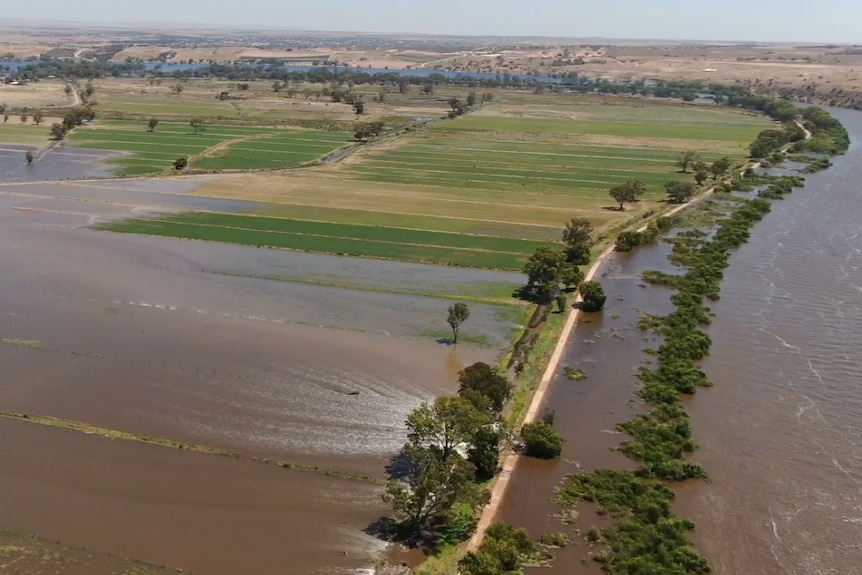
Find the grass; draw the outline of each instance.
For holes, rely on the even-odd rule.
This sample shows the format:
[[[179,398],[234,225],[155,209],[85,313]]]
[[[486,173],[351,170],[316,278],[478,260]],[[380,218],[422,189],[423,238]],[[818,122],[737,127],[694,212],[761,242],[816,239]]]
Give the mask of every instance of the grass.
[[[377,226],[369,226],[214,213],[190,213],[167,215],[154,219],[132,219],[104,225],[101,229],[118,232],[135,233],[309,251],[352,255],[448,265],[510,270],[520,270],[527,255],[543,244],[525,240]]]
[[[591,99],[565,95],[528,95],[503,92],[502,101],[458,119],[442,121],[398,139],[363,148],[339,165],[318,167],[285,177],[263,175],[205,183],[194,194],[251,200],[270,204],[261,214],[282,217],[411,228],[440,232],[474,233],[529,240],[558,240],[562,222],[575,215],[591,218],[600,236],[655,208],[664,198],[666,181],[692,178],[691,174],[680,174],[674,162],[685,149],[699,150],[702,159],[709,162],[726,155],[735,161],[744,158],[746,145],[759,130],[772,124],[766,119],[720,108],[654,104],[634,98],[608,98],[605,105],[594,105]],[[607,189],[631,179],[641,179],[649,189],[643,200],[621,212],[613,210]],[[239,144],[238,149],[255,149],[261,140]]]
[[[158,173],[172,168],[173,161],[182,155],[191,158],[193,168],[212,170],[242,170],[273,169],[294,167],[315,159],[345,144],[349,140],[345,134],[254,126],[205,125],[202,131],[195,133],[188,123],[161,122],[152,133],[147,131],[146,121],[100,121],[93,126],[73,131],[70,141],[81,147],[130,153],[113,161],[120,166],[120,175],[141,175]]]
[[[40,146],[47,144],[49,135],[49,126],[44,123],[38,126],[32,123],[24,124],[20,124],[17,118],[10,117],[9,121],[4,124],[0,118],[0,142],[12,144],[37,145]]]
[[[1,339],[2,344],[23,347],[30,349],[36,349],[34,350],[45,349],[41,342],[34,340],[28,340],[8,338]]]

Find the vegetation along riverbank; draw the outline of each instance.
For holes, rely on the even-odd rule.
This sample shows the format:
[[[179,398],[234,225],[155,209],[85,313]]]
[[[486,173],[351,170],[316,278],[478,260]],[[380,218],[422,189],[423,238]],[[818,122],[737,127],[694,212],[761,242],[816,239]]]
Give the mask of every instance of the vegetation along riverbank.
[[[676,310],[665,316],[644,316],[639,327],[659,335],[661,346],[650,351],[655,362],[638,373],[642,385],[638,394],[651,410],[618,426],[618,430],[628,436],[618,449],[640,464],[635,471],[604,469],[568,476],[556,496],[560,505],[571,509],[583,501],[595,502],[600,512],[614,518],[613,525],[587,537],[605,544],[605,549],[595,557],[610,574],[649,573],[710,573],[710,565],[689,542],[685,534],[695,526],[689,520],[673,515],[673,482],[708,478],[708,471],[688,457],[697,447],[692,437],[689,417],[683,406],[682,397],[711,384],[697,362],[709,353],[711,340],[702,328],[710,322],[708,301],[718,299],[723,272],[733,251],[748,240],[751,228],[770,211],[770,201],[779,199],[804,183],[799,176],[761,176],[750,171],[720,187],[708,218],[701,218],[698,227],[687,226],[682,218],[667,227],[682,230],[668,239],[673,245],[672,262],[686,271],[681,275],[646,271],[644,280],[670,286],[677,291],[671,298]],[[802,123],[813,135],[793,145],[792,151],[815,150],[821,154],[838,154],[848,149],[847,131],[825,111],[809,107],[801,112]],[[785,136],[794,130],[786,125],[784,131],[762,134],[752,146],[756,155],[772,154],[787,143]],[[763,141],[773,138],[772,143],[764,146]],[[809,163],[823,165],[819,158]]]

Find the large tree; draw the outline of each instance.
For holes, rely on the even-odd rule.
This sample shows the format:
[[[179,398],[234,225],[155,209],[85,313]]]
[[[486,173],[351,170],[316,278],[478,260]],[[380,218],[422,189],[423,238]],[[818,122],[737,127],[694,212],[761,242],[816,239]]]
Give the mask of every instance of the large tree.
[[[709,165],[701,161],[699,161],[694,164],[693,168],[694,172],[694,178],[698,185],[702,185],[708,178],[709,174]]]
[[[564,255],[561,250],[543,246],[536,249],[534,253],[528,258],[523,271],[528,277],[527,288],[539,301],[550,301],[559,291],[564,264],[566,264]]]
[[[159,120],[155,118],[151,118],[148,122],[148,132],[153,132],[159,123]]]
[[[692,198],[695,192],[695,185],[690,182],[669,181],[665,184],[665,188],[668,194],[669,201],[676,203],[686,203]]]
[[[496,369],[483,362],[477,362],[463,369],[459,374],[459,395],[468,400],[480,411],[490,410],[495,414],[499,414],[512,392],[512,387],[505,377],[499,374]]]
[[[716,180],[727,173],[731,166],[731,162],[729,158],[724,157],[718,160],[714,161],[712,165],[708,168],[713,177],[713,180]]]
[[[567,262],[576,266],[589,263],[591,255],[589,250],[595,243],[593,236],[594,229],[591,222],[587,218],[579,217],[574,217],[567,223],[562,235],[562,241],[566,246],[564,253]]]
[[[453,343],[457,345],[458,336],[461,325],[470,317],[470,310],[466,303],[457,303],[448,308],[448,314],[447,321],[453,333]]]
[[[454,396],[452,397],[440,397],[430,404],[423,404],[412,412],[407,418],[408,436],[411,445],[430,449],[438,454],[440,460],[445,460],[457,452],[455,448],[469,444],[476,430],[491,423],[490,417],[476,409],[472,402],[462,397]]]
[[[622,211],[626,202],[631,203],[636,201],[647,191],[645,186],[640,180],[631,180],[610,189],[609,193],[619,204]]]
[[[203,123],[203,119],[199,117],[195,117],[189,120],[190,127],[192,127],[195,134],[196,134],[202,129]]]
[[[676,163],[683,173],[687,173],[688,168],[697,162],[697,152],[690,150],[682,152]]]
[[[389,482],[384,497],[392,506],[394,511],[403,513],[406,526],[412,531],[420,532],[427,527],[433,517],[446,511],[460,500],[469,499],[475,489],[472,484],[475,473],[475,466],[456,453],[442,459],[434,450],[409,444],[404,447],[402,454],[408,463],[409,469],[404,480],[394,480]]]

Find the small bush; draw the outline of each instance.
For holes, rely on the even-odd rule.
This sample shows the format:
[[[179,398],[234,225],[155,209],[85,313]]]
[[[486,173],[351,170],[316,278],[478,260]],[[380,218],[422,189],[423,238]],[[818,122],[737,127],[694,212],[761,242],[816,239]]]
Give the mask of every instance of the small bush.
[[[569,539],[565,533],[560,532],[551,533],[542,535],[539,540],[540,544],[550,547],[554,547],[563,548],[567,546]]]

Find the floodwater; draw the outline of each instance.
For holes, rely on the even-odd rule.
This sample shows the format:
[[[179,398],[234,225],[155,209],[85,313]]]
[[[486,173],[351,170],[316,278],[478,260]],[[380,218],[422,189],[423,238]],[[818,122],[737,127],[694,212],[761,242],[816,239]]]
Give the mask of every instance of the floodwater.
[[[258,206],[188,195],[198,179],[12,183],[0,187],[0,410],[57,417],[145,435],[154,435],[260,457],[385,479],[385,465],[406,440],[405,416],[422,402],[455,390],[458,370],[475,361],[493,361],[494,350],[441,344],[428,334],[446,331],[445,311],[450,301],[421,296],[421,277],[435,287],[494,289],[515,279],[514,275],[384,262],[95,231],[81,226],[135,214],[196,208],[246,211]],[[54,541],[204,574],[269,573],[327,573],[369,567],[381,551],[379,542],[362,531],[386,512],[379,483],[341,479],[254,462],[96,437],[0,419],[0,527],[35,533]],[[472,315],[463,332],[504,342],[513,325],[496,306],[471,305]]]
[[[722,300],[711,307],[717,315],[709,331],[713,339],[712,354],[703,365],[716,387],[696,397],[691,406],[695,437],[701,446],[696,456],[712,474],[713,484],[692,486],[681,493],[680,510],[697,522],[696,543],[713,563],[717,573],[838,574],[857,572],[862,564],[862,355],[862,204],[858,203],[862,176],[862,113],[832,109],[854,139],[850,151],[826,171],[806,177],[806,187],[773,204],[772,214],[754,228],[750,242],[735,253],[722,285]]]
[[[26,162],[25,154],[29,150],[38,151],[37,147],[31,146],[0,143],[0,182],[29,182],[109,177],[114,175],[115,167],[106,161],[122,156],[121,152],[79,148],[62,143],[57,145],[32,164]]]
[[[708,330],[713,340],[712,354],[702,365],[716,387],[702,390],[689,402],[695,438],[701,447],[694,456],[711,473],[712,481],[677,485],[677,511],[697,524],[691,538],[719,575],[750,573],[785,575],[857,573],[862,563],[862,364],[858,349],[862,346],[862,207],[858,200],[862,169],[862,113],[833,109],[853,136],[852,149],[824,173],[806,176],[806,187],[773,204],[772,213],[754,228],[750,242],[734,253],[722,287],[721,300],[711,305],[716,316]],[[612,433],[615,424],[636,414],[638,407],[631,394],[635,384],[631,371],[649,357],[639,353],[642,335],[630,329],[636,319],[632,309],[663,312],[664,287],[633,288],[637,280],[610,279],[645,269],[667,269],[667,263],[656,260],[657,246],[626,256],[613,256],[604,282],[610,298],[602,317],[576,329],[563,364],[584,368],[590,378],[577,383],[557,376],[547,403],[557,411],[557,424],[567,441],[561,462],[520,461],[501,511],[501,519],[528,527],[535,534],[566,530],[549,500],[562,475],[581,468],[624,467],[632,463],[608,451],[623,438]],[[590,550],[582,539],[558,553],[553,571],[600,573],[588,557]],[[609,316],[618,312],[622,339],[595,335],[615,324]],[[583,506],[578,528],[601,524],[593,512]],[[576,362],[596,359],[593,370]]]

